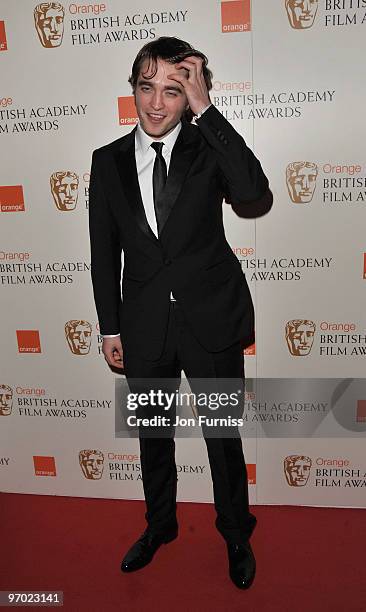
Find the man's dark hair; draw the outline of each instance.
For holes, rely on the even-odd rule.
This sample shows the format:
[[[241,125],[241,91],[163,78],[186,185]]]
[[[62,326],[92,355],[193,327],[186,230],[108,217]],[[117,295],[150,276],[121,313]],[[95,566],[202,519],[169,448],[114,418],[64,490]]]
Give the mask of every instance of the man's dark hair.
[[[144,76],[145,79],[153,78],[156,74],[157,70],[157,60],[160,59],[172,64],[178,63],[190,56],[200,57],[203,61],[202,67],[204,79],[209,92],[212,88],[212,71],[207,67],[208,61],[207,57],[201,52],[195,49],[188,43],[175,37],[167,37],[163,36],[155,40],[144,45],[135,58],[132,68],[132,73],[128,80],[132,87],[134,94],[142,64],[148,59],[148,69]],[[190,108],[184,114],[185,119],[190,122],[193,118],[193,114]]]

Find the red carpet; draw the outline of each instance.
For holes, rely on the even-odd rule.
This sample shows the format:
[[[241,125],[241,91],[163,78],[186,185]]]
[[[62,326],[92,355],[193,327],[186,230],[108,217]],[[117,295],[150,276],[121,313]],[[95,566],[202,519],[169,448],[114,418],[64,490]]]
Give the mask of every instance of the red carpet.
[[[214,528],[214,510],[212,505],[179,503],[180,537],[160,549],[150,565],[137,573],[126,575],[119,571],[120,561],[126,550],[144,529],[144,503],[131,501],[9,494],[2,493],[0,510],[2,568],[0,572],[0,590],[64,590],[64,610],[68,612],[147,611],[158,609],[162,611],[199,610],[261,612],[365,611],[366,607],[366,582],[365,559],[366,543],[365,510],[357,510],[259,506],[253,508],[259,522],[252,539],[258,567],[256,580],[249,591],[239,591],[228,578],[225,544]]]

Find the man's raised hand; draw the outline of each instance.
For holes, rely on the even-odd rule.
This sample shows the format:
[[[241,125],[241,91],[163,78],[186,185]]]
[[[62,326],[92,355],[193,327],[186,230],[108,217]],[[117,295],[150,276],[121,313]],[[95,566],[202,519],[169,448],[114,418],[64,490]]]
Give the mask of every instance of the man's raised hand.
[[[210,100],[202,69],[203,61],[201,58],[194,56],[189,56],[184,60],[174,65],[176,71],[169,74],[168,78],[181,84],[187,97],[190,108],[195,115],[201,112],[211,103]]]

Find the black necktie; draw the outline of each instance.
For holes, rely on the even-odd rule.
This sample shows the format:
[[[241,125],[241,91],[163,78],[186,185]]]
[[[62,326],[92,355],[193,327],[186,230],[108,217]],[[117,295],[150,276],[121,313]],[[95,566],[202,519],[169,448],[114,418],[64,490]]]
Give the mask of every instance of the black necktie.
[[[163,142],[152,142],[151,147],[155,150],[156,154],[153,170],[153,194],[155,214],[157,223],[158,235],[160,235],[161,225],[163,218],[163,199],[162,197],[167,178],[167,170],[166,163],[162,155]]]

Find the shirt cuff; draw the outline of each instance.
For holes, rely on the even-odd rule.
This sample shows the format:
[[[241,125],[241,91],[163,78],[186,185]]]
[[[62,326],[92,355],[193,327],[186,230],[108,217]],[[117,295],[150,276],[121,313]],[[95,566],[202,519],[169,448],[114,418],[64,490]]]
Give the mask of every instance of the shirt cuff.
[[[211,105],[212,107],[212,103],[211,103],[205,107],[201,112],[195,115],[194,116],[195,119],[197,119],[201,117],[206,111]]]
[[[102,337],[103,338],[113,338],[118,337],[121,335],[119,334],[107,335],[103,334]]]

